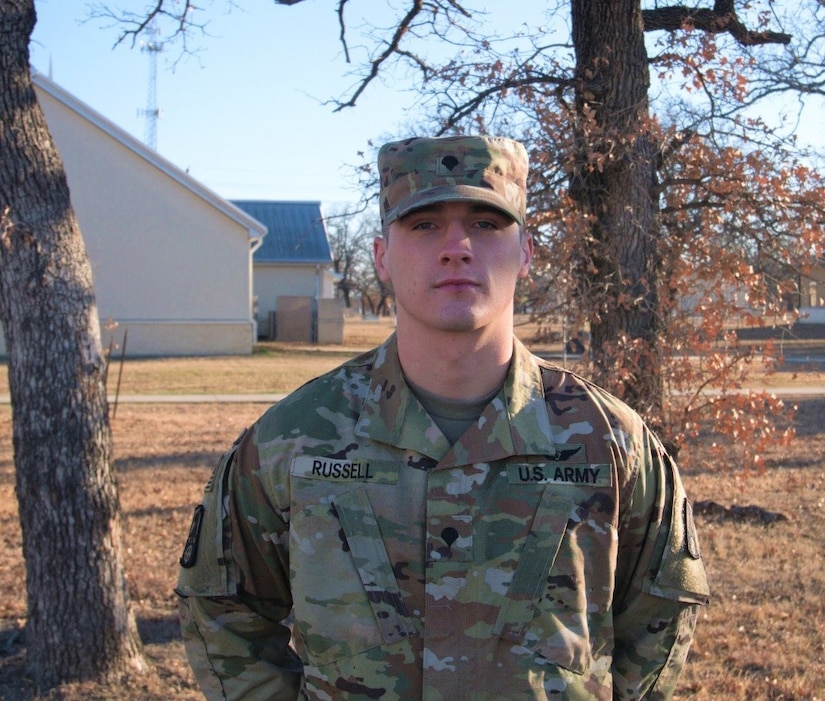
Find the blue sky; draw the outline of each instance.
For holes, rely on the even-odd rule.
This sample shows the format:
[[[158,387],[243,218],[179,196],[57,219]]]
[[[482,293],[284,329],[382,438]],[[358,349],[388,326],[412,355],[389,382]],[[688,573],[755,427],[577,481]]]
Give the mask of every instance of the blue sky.
[[[307,0],[292,6],[278,6],[271,0],[246,0],[243,10],[230,0],[206,0],[209,36],[194,36],[192,44],[202,50],[195,56],[182,57],[179,47],[172,47],[157,56],[157,102],[162,114],[157,124],[157,147],[160,154],[226,199],[321,200],[328,211],[338,203],[358,201],[359,194],[351,166],[361,163],[360,150],[372,155],[369,139],[378,144],[407,131],[401,126],[415,117],[410,107],[415,101],[402,77],[387,75],[368,89],[356,106],[337,113],[323,101],[349,94],[357,65],[344,62],[334,1]],[[113,49],[120,29],[104,21],[87,19],[88,2],[73,0],[36,0],[38,20],[31,42],[32,66],[125,130],[143,141],[151,59],[148,53],[125,43]],[[486,0],[473,6],[486,6],[498,29],[505,23],[543,22],[543,4],[528,0]],[[820,100],[807,110],[807,140],[823,145]],[[352,47],[357,56],[360,18],[352,10],[348,16]],[[138,9],[146,4],[137,0],[94,0]],[[370,0],[363,5],[372,15],[391,5]],[[418,133],[425,133],[428,125],[423,121]],[[568,41],[566,34],[554,39]]]
[[[321,200],[325,206],[359,199],[350,166],[360,162],[358,150],[368,150],[368,141],[394,137],[412,98],[383,85],[368,91],[355,107],[336,114],[323,101],[343,95],[355,79],[341,53],[334,2],[311,0],[289,7],[262,0],[245,4],[247,11],[217,0],[210,11],[209,37],[195,37],[193,42],[203,50],[195,57],[181,57],[179,48],[171,48],[157,56],[157,102],[162,114],[157,123],[157,151],[223,197],[233,199]],[[99,20],[85,21],[87,3],[63,0],[36,0],[38,20],[31,42],[31,65],[119,126],[143,141],[146,130],[145,110],[149,93],[150,53],[123,44],[113,49],[119,29]]]

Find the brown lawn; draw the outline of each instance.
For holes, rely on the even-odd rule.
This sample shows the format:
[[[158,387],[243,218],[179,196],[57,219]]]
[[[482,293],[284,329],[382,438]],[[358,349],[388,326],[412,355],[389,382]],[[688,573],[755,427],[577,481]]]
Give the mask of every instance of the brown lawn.
[[[825,411],[825,397],[800,399],[797,417],[798,440],[768,456],[766,474],[744,478],[728,465],[708,465],[700,456],[683,479],[695,504],[711,501],[729,510],[724,514],[707,503],[697,519],[713,591],[713,603],[703,611],[689,663],[677,699],[726,699],[825,700]],[[38,694],[25,675],[22,630],[25,621],[24,568],[14,489],[10,408],[0,405],[0,591],[0,699],[6,701],[63,700],[68,701],[113,700],[181,701],[200,698],[186,663],[179,637],[173,588],[179,558],[192,510],[218,456],[266,407],[262,404],[120,403],[112,423],[124,522],[125,556],[131,592],[146,652],[154,666],[153,673],[115,685],[73,684]],[[286,372],[294,386],[386,335],[387,325],[350,324],[346,352],[271,347],[253,357],[255,384],[247,387],[244,371],[230,370],[245,360],[166,361],[165,381],[156,381],[161,361],[131,361],[124,364],[123,393],[155,393],[170,385],[178,392],[226,392],[226,379],[241,391],[279,391],[271,377]],[[294,356],[300,356],[299,367],[284,370]]]

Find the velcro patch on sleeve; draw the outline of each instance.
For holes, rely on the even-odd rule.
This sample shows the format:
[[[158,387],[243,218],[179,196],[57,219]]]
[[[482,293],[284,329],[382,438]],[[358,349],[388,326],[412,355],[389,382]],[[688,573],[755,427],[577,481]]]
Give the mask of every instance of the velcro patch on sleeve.
[[[197,551],[201,528],[203,522],[204,508],[202,504],[195,507],[195,508],[188,535],[180,561],[181,568],[190,568],[195,565],[197,558]]]

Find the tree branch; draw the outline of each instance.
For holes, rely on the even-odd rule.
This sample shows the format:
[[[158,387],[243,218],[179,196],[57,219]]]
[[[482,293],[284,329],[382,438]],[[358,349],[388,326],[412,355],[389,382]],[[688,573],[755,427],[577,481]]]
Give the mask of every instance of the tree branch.
[[[186,39],[192,29],[197,29],[205,33],[206,24],[196,24],[192,19],[192,14],[199,9],[192,0],[183,0],[182,4],[173,5],[169,10],[170,0],[155,0],[154,6],[138,13],[124,10],[113,10],[105,3],[90,5],[88,13],[91,19],[110,19],[126,27],[119,35],[115,43],[116,47],[129,39],[132,47],[136,45],[141,35],[151,33],[151,27],[156,18],[166,17],[172,21],[174,28],[168,38],[181,37],[186,51]]]
[[[346,38],[346,24],[344,18],[344,10],[348,0],[339,0],[337,9],[337,13],[339,25],[339,40],[343,48],[346,62],[350,63],[351,60],[349,52],[349,47]],[[300,2],[302,0],[287,0],[287,4],[291,4],[296,2]]]
[[[486,101],[498,93],[513,89],[520,89],[534,86],[551,84],[561,87],[571,85],[571,80],[550,77],[542,74],[529,74],[523,77],[511,77],[494,83],[483,89],[477,90],[470,99],[461,104],[456,104],[451,110],[449,115],[445,120],[438,133],[445,133],[471,115],[477,112]]]
[[[742,46],[752,46],[770,44],[789,44],[792,38],[790,34],[768,31],[754,31],[747,28],[738,17],[735,11],[733,0],[716,0],[713,9],[693,8],[682,5],[643,10],[642,14],[645,31],[665,31],[674,32],[689,27],[714,34],[721,33],[728,33]]]
[[[338,112],[347,107],[352,107],[371,82],[377,77],[382,66],[392,55],[400,52],[400,44],[403,37],[407,33],[416,17],[420,14],[424,6],[424,0],[412,0],[412,6],[398,24],[392,38],[383,52],[375,59],[371,61],[369,73],[361,81],[359,86],[346,102],[338,104],[334,111]],[[341,0],[339,7],[339,14],[343,5],[347,0]],[[342,39],[344,29],[342,25]]]

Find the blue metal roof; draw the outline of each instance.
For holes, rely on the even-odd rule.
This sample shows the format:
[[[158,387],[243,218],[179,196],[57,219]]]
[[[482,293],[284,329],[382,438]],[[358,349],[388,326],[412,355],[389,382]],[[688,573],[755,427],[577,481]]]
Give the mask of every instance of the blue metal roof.
[[[297,263],[330,264],[333,260],[319,202],[248,200],[232,200],[234,205],[264,225],[268,231],[260,247],[253,253],[253,261],[257,263]]]

